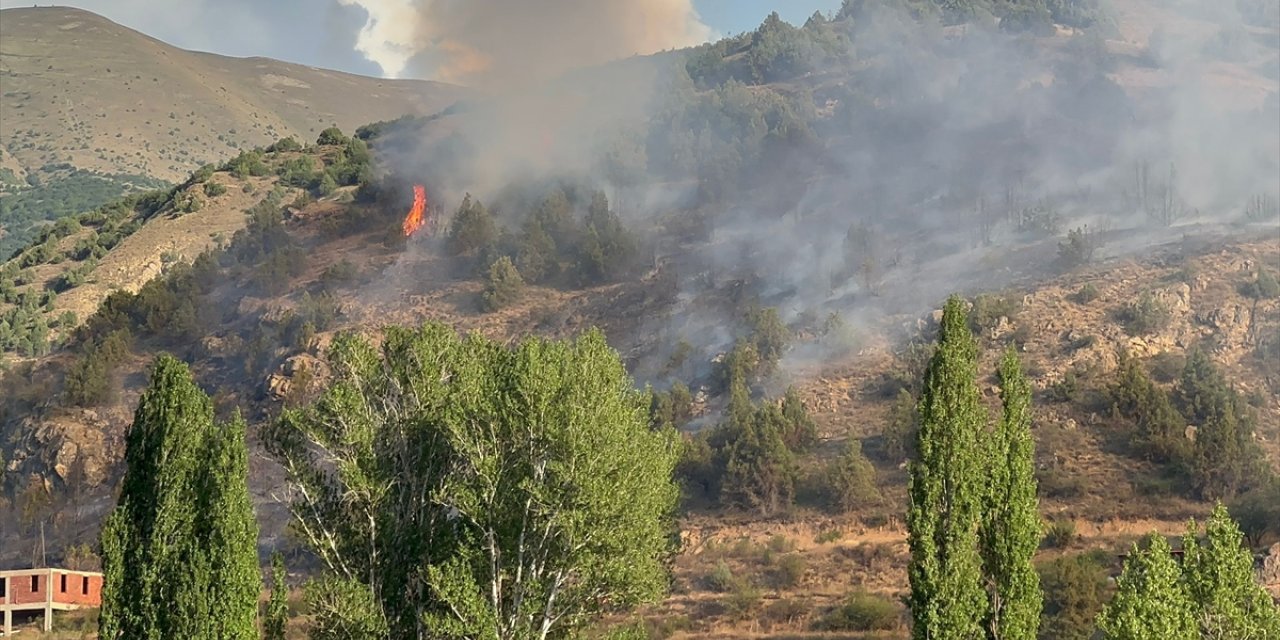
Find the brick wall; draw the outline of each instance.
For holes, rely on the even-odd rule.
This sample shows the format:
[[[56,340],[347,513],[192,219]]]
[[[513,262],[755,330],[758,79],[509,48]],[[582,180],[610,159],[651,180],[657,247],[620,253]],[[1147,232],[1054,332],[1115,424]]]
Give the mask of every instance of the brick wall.
[[[8,580],[7,604],[13,604],[43,603],[46,599],[46,590],[48,586],[47,570],[43,574],[21,575],[9,575]]]
[[[55,603],[80,605],[99,606],[101,599],[102,577],[77,574],[72,572],[63,572],[55,570],[53,580],[53,594]]]

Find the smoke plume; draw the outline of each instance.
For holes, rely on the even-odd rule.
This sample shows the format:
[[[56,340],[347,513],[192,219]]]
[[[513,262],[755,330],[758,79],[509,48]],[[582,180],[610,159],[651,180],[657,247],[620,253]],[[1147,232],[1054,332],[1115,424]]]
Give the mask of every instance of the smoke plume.
[[[361,5],[368,13],[368,19],[359,36],[356,49],[380,66],[387,77],[411,76],[472,85],[489,86],[546,79],[567,70],[626,57],[696,44],[707,40],[713,33],[700,19],[690,0],[549,0],[538,2],[519,0],[475,0],[464,2],[441,0],[339,0],[345,5]]]

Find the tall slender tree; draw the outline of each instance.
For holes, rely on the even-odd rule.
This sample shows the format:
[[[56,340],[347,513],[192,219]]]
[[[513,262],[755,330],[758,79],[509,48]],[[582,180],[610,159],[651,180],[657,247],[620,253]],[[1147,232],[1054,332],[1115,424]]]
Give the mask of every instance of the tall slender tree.
[[[917,458],[910,463],[909,510],[907,516],[911,554],[908,573],[911,589],[910,604],[913,621],[913,637],[919,640],[969,640],[983,636],[982,623],[988,602],[983,588],[978,543],[979,513],[984,495],[979,474],[979,450],[984,414],[976,384],[977,345],[969,329],[965,302],[954,295],[945,304],[936,351],[925,374],[925,385],[919,405],[920,423],[916,441]]]
[[[1016,353],[1010,348],[1003,356],[999,369],[1003,410],[1002,417],[989,440],[989,490],[986,495],[980,541],[989,601],[986,623],[988,638],[1003,640],[1034,640],[1037,635],[1043,597],[1032,559],[1040,541],[1040,521],[1038,512],[1037,485],[1034,473],[1034,445],[1030,431],[1030,387],[1021,369]]]
[[[1107,640],[1195,640],[1199,638],[1195,617],[1195,606],[1190,596],[1179,566],[1172,556],[1170,545],[1163,536],[1153,533],[1146,538],[1148,544],[1146,550],[1134,545],[1116,582],[1117,590],[1115,595],[1099,616],[1098,625]]]
[[[213,419],[209,399],[195,386],[185,365],[171,356],[160,356],[153,367],[149,386],[142,396],[126,439],[125,459],[127,467],[116,509],[107,519],[101,536],[104,579],[99,635],[104,639],[157,640],[176,636],[174,632],[182,627],[183,614],[191,607],[188,579],[192,559],[195,507],[193,480],[199,465],[201,441]]]
[[[1195,521],[1190,522],[1183,540],[1184,554],[1183,571],[1191,597],[1195,603],[1200,633],[1202,638],[1230,638],[1264,640],[1280,637],[1280,610],[1265,590],[1255,582],[1252,555],[1243,544],[1243,535],[1222,504],[1218,504],[1207,522],[1205,540],[1198,539]]]
[[[215,426],[210,399],[196,387],[185,364],[164,354],[154,363],[149,386],[140,401],[126,441],[126,472],[117,506],[104,525],[101,539],[104,579],[99,628],[103,640],[189,638],[217,640],[247,640],[258,637],[255,622],[260,581],[256,561],[257,530],[247,489],[247,466],[243,423],[238,420],[227,426]]]

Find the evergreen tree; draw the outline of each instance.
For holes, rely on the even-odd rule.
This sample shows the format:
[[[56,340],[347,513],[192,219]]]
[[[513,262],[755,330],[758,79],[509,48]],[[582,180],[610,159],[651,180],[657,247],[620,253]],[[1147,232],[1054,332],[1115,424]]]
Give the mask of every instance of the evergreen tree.
[[[747,418],[734,418],[732,407],[730,421],[738,424],[737,432],[729,446],[721,497],[725,503],[755,510],[766,517],[789,509],[794,498],[795,470],[793,456],[783,440],[783,433],[786,428],[786,419],[779,407],[770,402],[755,409]]]
[[[990,488],[986,495],[981,538],[984,571],[988,584],[989,605],[986,625],[990,638],[1004,640],[1034,640],[1037,635],[1043,597],[1032,560],[1040,540],[1040,523],[1034,471],[1034,444],[1030,431],[1030,387],[1022,372],[1015,352],[1010,348],[1003,356],[999,370],[1003,411],[1002,417],[990,439],[988,468]]]
[[[454,255],[469,255],[482,251],[496,243],[498,239],[498,229],[491,215],[479,200],[474,199],[468,192],[451,222],[446,248]]]
[[[1190,353],[1175,392],[1186,417],[1198,426],[1189,465],[1193,484],[1204,498],[1230,498],[1257,477],[1266,477],[1260,471],[1260,451],[1253,439],[1254,423],[1253,414],[1203,351],[1197,350]]]
[[[1190,522],[1183,540],[1184,553],[1183,570],[1190,594],[1195,603],[1201,638],[1263,639],[1280,638],[1280,611],[1267,592],[1255,582],[1252,555],[1243,544],[1243,535],[1222,504],[1217,504],[1207,524],[1205,540],[1198,539],[1195,522]]]
[[[1141,549],[1135,544],[1126,560],[1121,574],[1116,581],[1116,594],[1098,617],[1098,625],[1107,640],[1196,640],[1198,636],[1195,615],[1195,606],[1189,594],[1177,562],[1172,556],[1170,546],[1163,536],[1154,533],[1146,537],[1147,549]]]
[[[908,570],[911,592],[909,600],[913,621],[913,637],[919,640],[968,640],[982,636],[981,626],[986,607],[977,542],[985,472],[980,468],[979,447],[984,414],[976,384],[977,345],[969,328],[963,299],[953,295],[945,304],[937,348],[925,376],[924,389],[919,406],[920,422],[916,443],[917,458],[909,464],[909,510],[907,516],[911,554]]]
[[[502,256],[496,260],[489,268],[484,290],[482,294],[483,306],[490,311],[495,311],[511,304],[518,300],[523,292],[524,282],[518,270],[508,257]]]
[[[285,580],[286,574],[283,557],[278,551],[272,554],[272,579],[271,592],[263,624],[263,640],[285,640],[288,617],[288,587]]]

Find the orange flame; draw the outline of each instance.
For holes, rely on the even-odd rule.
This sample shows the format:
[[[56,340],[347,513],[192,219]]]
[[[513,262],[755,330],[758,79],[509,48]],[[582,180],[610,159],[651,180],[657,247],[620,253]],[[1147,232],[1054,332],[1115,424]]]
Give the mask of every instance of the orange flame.
[[[403,228],[405,236],[410,236],[425,224],[425,213],[427,203],[425,189],[423,185],[414,185],[414,201],[413,206],[403,222]]]

